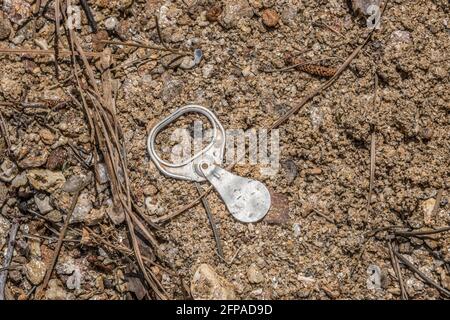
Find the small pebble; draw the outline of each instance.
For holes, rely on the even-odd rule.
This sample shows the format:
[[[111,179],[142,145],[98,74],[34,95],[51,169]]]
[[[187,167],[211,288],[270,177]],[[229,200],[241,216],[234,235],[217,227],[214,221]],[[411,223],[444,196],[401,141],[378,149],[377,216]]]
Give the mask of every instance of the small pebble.
[[[125,219],[125,215],[124,211],[122,207],[115,207],[113,204],[106,209],[106,212],[109,217],[114,224],[117,225],[121,224]]]
[[[262,20],[265,26],[270,27],[270,28],[274,27],[278,24],[279,20],[279,16],[277,12],[275,10],[271,9],[267,9],[263,11],[262,16]]]
[[[48,145],[52,145],[55,141],[55,135],[48,129],[43,129],[39,131],[39,135],[42,141],[43,142]]]
[[[105,164],[103,163],[98,163],[97,167],[98,177],[99,181],[97,182],[100,184],[104,184],[108,182],[109,180],[108,174],[107,172],[107,168]]]
[[[82,193],[79,197],[76,205],[73,211],[70,223],[76,223],[83,222],[89,214],[93,207],[92,203],[87,193]]]
[[[295,237],[299,237],[301,234],[301,229],[300,224],[296,223],[294,223],[293,226],[293,232]]]
[[[10,230],[10,227],[11,223],[5,218],[1,215],[0,216],[0,250],[6,243],[8,238],[7,236]]]
[[[49,156],[47,151],[37,151],[29,154],[23,159],[18,163],[19,167],[23,169],[36,168],[43,166],[47,162],[48,156]]]
[[[433,136],[433,130],[429,128],[423,128],[420,133],[421,133],[421,137],[425,140],[430,140]]]
[[[18,34],[20,35],[15,36],[11,41],[13,44],[18,45],[22,44],[25,39],[25,36],[22,34]]]
[[[156,194],[157,192],[158,194],[158,189],[153,185],[150,184],[146,186],[143,190],[144,195],[147,196],[151,196]]]
[[[319,168],[313,168],[309,170],[308,169],[307,174],[312,175],[318,175],[322,174],[322,170]]]
[[[0,182],[0,206],[1,208],[4,204],[9,198],[8,193],[8,189],[6,185],[4,183]]]
[[[432,225],[434,218],[432,214],[433,214],[433,211],[436,201],[434,198],[431,198],[427,200],[423,202],[422,201],[421,207],[423,211],[424,223],[429,226]]]
[[[35,203],[38,208],[40,213],[44,215],[53,210],[53,208],[50,204],[50,199],[49,197],[44,195],[45,194],[36,194],[34,197]]]
[[[66,291],[63,287],[61,281],[57,279],[51,279],[49,282],[47,290],[45,292],[45,299],[50,300],[66,300],[73,299]]]
[[[287,160],[282,162],[282,167],[285,174],[286,179],[288,183],[293,183],[296,178],[298,174],[298,170],[296,165],[294,161],[290,160]]]
[[[367,16],[368,14],[368,10],[369,6],[373,5],[380,6],[380,0],[352,0],[348,2],[351,6],[351,8],[355,15],[360,16]]]
[[[62,219],[62,215],[60,211],[58,210],[51,210],[46,216],[46,218],[55,223],[57,223],[61,221]]]
[[[27,277],[33,285],[39,285],[43,280],[47,271],[45,263],[39,260],[33,259],[26,266],[26,271]]]
[[[251,264],[248,270],[247,271],[247,276],[250,283],[254,283],[255,284],[260,283],[264,281],[264,277],[260,270],[256,265],[257,264]]]
[[[273,190],[270,190],[271,198],[272,205],[268,213],[265,217],[263,221],[270,224],[280,224],[278,225],[286,224],[289,220],[289,200],[287,196],[283,194],[274,192]]]
[[[14,23],[19,25],[23,25],[29,19],[32,14],[31,4],[24,0],[4,0],[3,3],[2,11],[7,14],[10,20]]]
[[[195,272],[191,282],[191,294],[195,300],[233,300],[236,298],[234,293],[233,286],[225,279],[217,274],[215,270],[210,266],[206,264],[201,264]]]
[[[8,39],[11,32],[11,25],[8,19],[6,18],[1,14],[0,15],[0,41]]]
[[[65,149],[61,147],[52,151],[48,157],[46,165],[47,169],[52,170],[57,170],[61,169],[64,164],[67,160],[67,153]]]
[[[60,172],[54,172],[49,170],[39,169],[34,169],[27,172],[27,177],[30,183],[36,190],[40,190],[45,191],[51,193],[62,187],[65,183],[65,179],[64,175]]]
[[[109,31],[111,31],[115,29],[118,23],[118,21],[116,17],[110,17],[104,21],[105,28]]]
[[[11,182],[16,176],[18,172],[18,169],[16,164],[7,158],[0,166],[0,180],[4,182]]]
[[[93,175],[90,171],[88,174],[73,175],[67,179],[62,189],[66,192],[73,193],[74,193],[82,189],[91,182]]]
[[[221,13],[222,13],[222,9],[220,6],[216,5],[215,5],[208,10],[206,14],[206,19],[210,22],[214,22],[218,20]]]
[[[254,14],[253,8],[249,4],[247,0],[229,0],[224,2],[223,11],[220,18],[220,23],[226,28],[237,27],[243,18],[251,18]]]
[[[12,187],[17,188],[25,186],[28,182],[28,180],[26,176],[26,172],[22,172],[22,173],[15,177],[12,182],[11,185]]]
[[[203,78],[207,79],[211,77],[213,73],[214,69],[214,66],[211,64],[207,64],[203,66],[202,70],[202,74]]]

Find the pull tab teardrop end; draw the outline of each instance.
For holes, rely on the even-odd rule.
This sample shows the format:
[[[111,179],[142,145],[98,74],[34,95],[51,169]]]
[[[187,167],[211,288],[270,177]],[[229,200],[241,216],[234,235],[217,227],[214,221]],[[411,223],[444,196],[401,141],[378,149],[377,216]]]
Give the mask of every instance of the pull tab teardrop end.
[[[238,176],[231,173],[219,167],[207,162],[203,162],[199,164],[199,169],[205,177],[213,186],[220,195],[232,215],[238,220],[245,223],[252,223],[262,220],[270,209],[271,203],[270,193],[265,185],[258,181]]]

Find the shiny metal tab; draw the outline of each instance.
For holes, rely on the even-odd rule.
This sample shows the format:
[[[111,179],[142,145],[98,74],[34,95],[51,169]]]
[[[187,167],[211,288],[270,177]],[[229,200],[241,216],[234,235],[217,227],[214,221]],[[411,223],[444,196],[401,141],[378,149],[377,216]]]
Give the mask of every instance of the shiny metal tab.
[[[212,184],[223,200],[231,214],[239,221],[247,223],[253,223],[262,219],[267,213],[270,208],[271,201],[269,192],[265,185],[258,181],[238,176],[231,173],[217,166],[204,162],[199,165],[200,169],[208,181]]]
[[[230,212],[237,220],[247,223],[251,223],[259,221],[266,215],[270,208],[271,204],[271,200],[269,192],[265,185],[258,181],[238,176],[231,173],[220,167],[223,161],[226,140],[225,131],[215,115],[207,109],[201,106],[195,105],[188,105],[178,110],[157,124],[150,132],[147,143],[148,151],[151,158],[160,171],[167,176],[174,178],[198,182],[202,182],[206,180],[211,183],[221,197]],[[211,123],[213,130],[213,138],[209,145],[200,152],[183,162],[178,164],[169,163],[161,159],[156,152],[155,147],[155,141],[157,134],[171,123],[182,115],[190,112],[199,113],[205,115]]]

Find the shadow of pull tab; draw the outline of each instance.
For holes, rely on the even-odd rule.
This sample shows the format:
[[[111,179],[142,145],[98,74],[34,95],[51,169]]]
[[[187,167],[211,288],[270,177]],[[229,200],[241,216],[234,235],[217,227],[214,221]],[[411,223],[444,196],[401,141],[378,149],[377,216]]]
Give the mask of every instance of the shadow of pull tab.
[[[238,220],[245,223],[252,223],[257,222],[264,218],[271,206],[271,198],[267,187],[262,183],[258,181],[238,176],[231,173],[222,168],[207,162],[201,162],[199,165],[199,170],[202,174],[212,185],[220,195],[227,207],[230,213]]]

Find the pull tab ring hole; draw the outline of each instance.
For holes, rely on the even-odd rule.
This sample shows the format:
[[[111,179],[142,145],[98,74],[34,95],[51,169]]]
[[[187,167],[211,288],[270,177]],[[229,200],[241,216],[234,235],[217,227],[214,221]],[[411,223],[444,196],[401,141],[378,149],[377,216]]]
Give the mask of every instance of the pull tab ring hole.
[[[193,112],[188,112],[175,119],[162,128],[156,135],[154,145],[155,152],[163,161],[173,165],[178,165],[187,161],[195,155],[205,149],[208,145],[212,143],[214,127],[206,116],[202,114]]]

